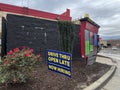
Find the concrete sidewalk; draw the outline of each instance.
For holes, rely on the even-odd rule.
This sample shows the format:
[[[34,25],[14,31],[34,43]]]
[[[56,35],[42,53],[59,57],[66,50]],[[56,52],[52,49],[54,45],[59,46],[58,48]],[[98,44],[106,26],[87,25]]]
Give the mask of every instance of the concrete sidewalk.
[[[109,58],[107,58],[101,55],[98,55],[96,59],[96,63],[97,62],[104,64],[111,65],[116,65],[116,62],[112,60]]]
[[[116,69],[116,64],[112,59],[112,58],[107,57],[100,55],[98,55],[96,59],[96,63],[97,62],[110,65],[112,66],[108,72],[107,72],[99,79],[86,88],[82,90],[99,90],[101,89],[99,88],[103,88],[102,87],[110,78],[114,73]],[[103,89],[102,89],[100,90],[105,90]],[[106,90],[110,90],[108,89],[106,89]],[[114,90],[114,89],[113,88],[113,90]]]
[[[112,55],[112,54],[110,55],[109,54],[106,54],[106,56],[107,56],[113,59],[114,61],[116,61],[116,66],[117,66],[117,69],[113,77],[109,81],[101,90],[120,90],[120,55]],[[104,54],[105,55],[105,54]]]

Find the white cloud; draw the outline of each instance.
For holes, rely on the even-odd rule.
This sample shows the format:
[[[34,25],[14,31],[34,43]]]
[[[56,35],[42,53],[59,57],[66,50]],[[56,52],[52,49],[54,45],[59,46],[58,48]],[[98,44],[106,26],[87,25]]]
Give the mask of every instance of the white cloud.
[[[120,8],[120,0],[92,0],[94,1],[88,0],[57,0],[26,0],[0,0],[0,2],[7,3],[15,5],[23,6],[27,6],[27,7],[39,10],[47,11],[48,12],[57,13],[59,14],[65,11],[67,7],[71,9],[71,17],[72,15],[73,19],[78,18],[84,16],[85,13],[89,13],[90,17],[98,24],[101,26],[100,29],[99,33],[102,37],[106,39],[107,38],[111,39],[114,38],[118,38],[120,39]]]

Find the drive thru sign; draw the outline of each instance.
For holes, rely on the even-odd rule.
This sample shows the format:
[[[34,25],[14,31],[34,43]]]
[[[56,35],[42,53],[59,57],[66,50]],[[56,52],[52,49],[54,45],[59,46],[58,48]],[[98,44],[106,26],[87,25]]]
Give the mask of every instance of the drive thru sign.
[[[48,69],[54,71],[58,73],[60,73],[69,77],[71,77],[72,67],[72,54],[64,52],[53,50],[47,50],[47,55]]]

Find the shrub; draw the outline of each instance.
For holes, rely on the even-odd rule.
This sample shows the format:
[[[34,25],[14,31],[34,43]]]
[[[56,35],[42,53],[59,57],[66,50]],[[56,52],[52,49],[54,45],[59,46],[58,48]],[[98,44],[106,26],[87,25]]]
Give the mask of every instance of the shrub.
[[[16,48],[12,50],[9,51],[6,56],[3,57],[0,61],[0,82],[3,83],[20,83],[24,82],[25,83],[27,78],[32,74],[30,74],[31,72],[37,64],[39,61],[41,56],[39,55],[37,55],[33,54],[33,49],[28,48],[24,46],[23,45],[22,49],[18,48]]]
[[[72,53],[73,49],[74,35],[74,26],[72,22],[64,21],[58,21],[59,31],[60,36],[59,37],[59,42],[60,50],[65,52]]]

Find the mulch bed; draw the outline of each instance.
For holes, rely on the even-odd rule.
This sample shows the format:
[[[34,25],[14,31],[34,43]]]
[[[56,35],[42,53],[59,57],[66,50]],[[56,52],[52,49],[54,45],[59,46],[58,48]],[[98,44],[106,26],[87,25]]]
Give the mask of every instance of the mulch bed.
[[[0,90],[75,90],[73,89],[77,90],[79,87],[79,90],[81,89],[81,90],[89,85],[98,79],[105,73],[109,70],[111,66],[104,64],[97,63],[97,62],[90,66],[85,66],[84,63],[81,62],[77,60],[72,62],[73,63],[72,70],[72,78],[67,77],[63,75],[53,72],[48,70],[47,65],[43,62],[40,63],[40,67],[36,69],[37,70],[32,72],[33,77],[28,80],[26,84],[7,85],[0,84]]]

